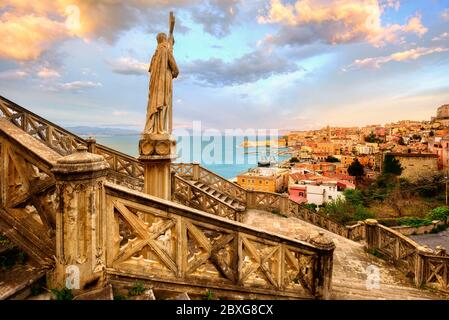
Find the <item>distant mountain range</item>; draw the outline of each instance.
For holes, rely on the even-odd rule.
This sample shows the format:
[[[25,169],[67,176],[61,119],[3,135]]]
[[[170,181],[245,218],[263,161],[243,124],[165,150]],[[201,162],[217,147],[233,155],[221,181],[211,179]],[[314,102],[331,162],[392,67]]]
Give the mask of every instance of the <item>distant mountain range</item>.
[[[136,135],[140,134],[140,132],[135,130],[116,128],[104,128],[84,126],[77,126],[73,127],[67,127],[66,129],[78,135],[85,136],[117,136],[132,135]]]
[[[73,127],[66,127],[67,130],[81,136],[121,136],[134,135],[138,135],[142,132],[136,130],[116,128],[103,128],[99,127],[81,126],[75,126]],[[282,129],[277,133],[281,136],[288,134],[289,130]],[[186,131],[191,135],[193,134],[192,129],[182,129]],[[175,129],[174,128],[176,134],[176,127]]]

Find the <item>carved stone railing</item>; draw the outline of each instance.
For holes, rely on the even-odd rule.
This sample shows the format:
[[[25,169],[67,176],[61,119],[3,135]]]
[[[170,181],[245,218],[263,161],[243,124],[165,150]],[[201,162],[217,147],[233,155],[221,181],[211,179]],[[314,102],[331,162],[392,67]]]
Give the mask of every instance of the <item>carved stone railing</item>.
[[[89,152],[99,154],[105,157],[110,166],[111,174],[109,177],[111,181],[125,185],[133,189],[139,190],[143,190],[143,165],[135,158],[99,144],[95,144],[95,140],[86,140],[66,130],[14,103],[1,96],[0,97],[0,115],[30,135],[34,137],[62,156],[66,156],[75,152],[78,145],[84,145],[89,148]]]
[[[55,194],[55,180],[51,170],[54,164],[60,155],[44,145],[36,144],[36,140],[5,119],[0,117],[0,231],[2,232],[32,258],[41,265],[47,265],[54,255],[55,241],[56,208],[58,200]]]
[[[246,190],[235,183],[231,182],[226,179],[207,169],[198,165],[198,181],[206,184],[216,190],[226,195],[244,205],[247,202],[246,197],[247,193]]]
[[[26,109],[21,107],[14,103],[0,96],[0,112],[2,116],[30,135],[36,138],[52,149],[62,155],[70,154],[75,151],[78,144],[85,144],[84,140],[74,135],[62,128],[42,118]]]
[[[173,175],[172,188],[172,200],[185,205],[225,218],[235,221],[241,221],[241,215],[245,208],[238,210],[220,199],[213,197],[206,192],[190,183],[178,175]]]
[[[189,287],[189,291],[203,292],[208,288],[218,295],[237,296],[244,294],[251,294],[264,297],[305,298],[329,298],[332,269],[332,257],[334,245],[320,235],[314,238],[308,243],[269,233],[178,204],[153,197],[118,186],[106,182],[105,189],[107,206],[105,220],[106,240],[106,271],[112,279],[129,278],[149,281],[155,286],[175,285]]]
[[[197,164],[189,163],[172,163],[171,165],[171,169],[174,174],[185,179],[190,180],[197,180],[198,178],[198,166]],[[195,170],[195,175],[194,173]]]
[[[198,181],[203,183],[223,194],[238,202],[242,205],[246,205],[246,197],[247,191],[243,188],[238,185],[195,163],[172,163],[171,167],[173,172],[177,175],[182,177],[188,180]]]
[[[88,139],[86,142],[90,152],[103,156],[108,163],[110,167],[111,174],[108,175],[108,180],[117,184],[124,185],[135,190],[142,191],[143,189],[144,170],[143,166],[136,158],[107,147],[96,143],[94,139]]]
[[[425,246],[421,246],[414,241],[398,232],[380,224],[375,220],[369,219],[365,221],[366,229],[366,244],[368,249],[375,250],[382,255],[385,259],[390,261],[408,276],[413,278],[417,287],[426,286],[439,290],[448,292],[449,274],[449,257],[444,250],[436,252]]]
[[[286,205],[288,205],[288,195],[285,195],[276,193],[266,192],[247,190],[247,194],[246,198],[247,200],[246,205],[247,209],[251,209],[262,210],[271,212],[275,212],[283,214],[288,214],[288,209],[287,211]]]

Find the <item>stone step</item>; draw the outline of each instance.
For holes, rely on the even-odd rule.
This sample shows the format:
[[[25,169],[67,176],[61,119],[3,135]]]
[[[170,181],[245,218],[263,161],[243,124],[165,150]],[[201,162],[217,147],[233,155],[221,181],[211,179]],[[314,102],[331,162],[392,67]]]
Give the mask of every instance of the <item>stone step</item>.
[[[22,265],[17,265],[7,270],[3,270],[0,274],[0,300],[10,299],[15,300],[21,300],[26,298],[32,295],[32,286],[40,280],[45,276],[45,272],[29,264]]]
[[[196,181],[194,181],[193,184],[198,187],[201,188],[205,185],[204,184],[200,182]]]
[[[332,280],[332,294],[335,299],[361,299],[378,300],[376,299],[385,300],[421,300],[445,298],[445,294],[438,295],[428,290],[414,288],[411,283],[410,286],[404,285],[395,285],[380,283],[379,288],[368,288],[365,282],[361,281],[362,282],[349,281],[341,279],[343,280]]]
[[[188,180],[191,184],[205,192],[211,196],[224,202],[235,209],[240,211],[246,209],[240,203],[227,195],[222,193],[219,191],[201,182],[192,180]]]

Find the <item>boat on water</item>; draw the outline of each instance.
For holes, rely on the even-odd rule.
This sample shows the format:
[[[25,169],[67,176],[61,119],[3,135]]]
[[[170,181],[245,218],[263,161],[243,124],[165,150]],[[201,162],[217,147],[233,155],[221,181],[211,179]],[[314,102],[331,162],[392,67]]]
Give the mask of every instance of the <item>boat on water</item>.
[[[259,160],[258,161],[258,167],[271,167],[269,166],[273,165],[277,164],[277,160],[276,162],[273,156],[271,156],[270,159],[264,157]]]

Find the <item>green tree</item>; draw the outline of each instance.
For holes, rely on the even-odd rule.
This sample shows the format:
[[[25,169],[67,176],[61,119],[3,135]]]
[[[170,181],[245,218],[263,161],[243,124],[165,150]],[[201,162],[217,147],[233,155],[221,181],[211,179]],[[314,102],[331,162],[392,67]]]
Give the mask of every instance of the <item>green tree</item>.
[[[326,159],[326,162],[332,162],[330,163],[336,162],[340,162],[338,158],[337,160],[337,158],[332,156],[328,156]]]
[[[296,157],[291,157],[289,160],[290,163],[295,163],[299,162],[299,159]]]
[[[386,155],[383,162],[383,166],[382,173],[385,174],[393,174],[397,176],[401,175],[403,170],[402,165],[401,167],[400,161],[393,156],[391,155]]]
[[[347,202],[348,202],[354,206],[358,206],[363,205],[363,195],[361,190],[355,189],[345,189],[343,193],[344,196]]]
[[[356,177],[356,180],[359,181],[361,177],[362,177],[365,175],[364,166],[360,163],[358,159],[357,158],[349,165],[348,170],[349,175]]]

